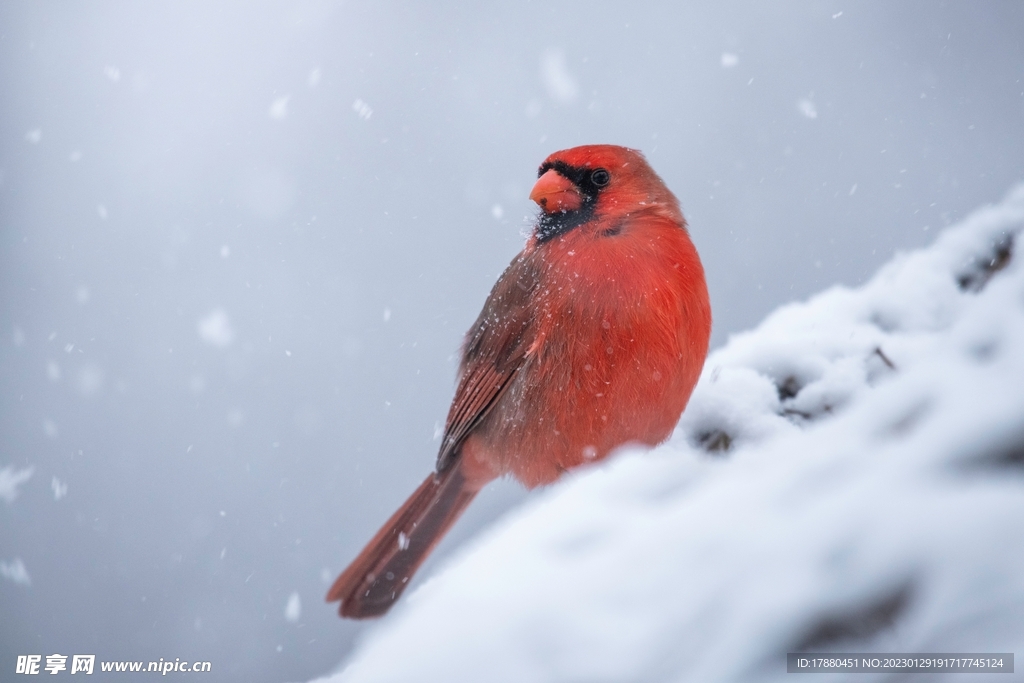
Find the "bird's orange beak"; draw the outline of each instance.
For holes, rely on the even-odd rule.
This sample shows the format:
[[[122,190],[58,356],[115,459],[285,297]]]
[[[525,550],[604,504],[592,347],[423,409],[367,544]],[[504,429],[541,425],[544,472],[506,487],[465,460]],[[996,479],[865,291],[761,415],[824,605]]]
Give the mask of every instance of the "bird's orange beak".
[[[575,184],[553,169],[549,169],[538,179],[531,192],[529,198],[537,203],[545,213],[565,212],[578,209],[583,204],[583,198]]]

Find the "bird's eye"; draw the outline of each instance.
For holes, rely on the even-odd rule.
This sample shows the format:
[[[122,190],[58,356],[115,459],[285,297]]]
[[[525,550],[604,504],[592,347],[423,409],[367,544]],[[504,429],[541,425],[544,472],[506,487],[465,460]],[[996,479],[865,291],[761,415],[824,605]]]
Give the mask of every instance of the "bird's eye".
[[[602,187],[608,184],[610,180],[610,175],[608,171],[602,168],[598,168],[591,173],[591,180],[593,184],[599,187]]]

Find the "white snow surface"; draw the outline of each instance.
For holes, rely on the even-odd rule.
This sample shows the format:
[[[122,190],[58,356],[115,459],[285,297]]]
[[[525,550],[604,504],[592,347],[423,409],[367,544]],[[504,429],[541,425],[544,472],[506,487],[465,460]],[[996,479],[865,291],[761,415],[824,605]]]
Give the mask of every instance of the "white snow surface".
[[[982,208],[922,250],[897,256],[861,288],[834,287],[805,302],[782,306],[754,330],[733,337],[711,356],[674,437],[652,452],[632,450],[567,477],[509,515],[468,546],[372,629],[342,671],[320,682],[735,681],[785,679],[787,652],[1024,652],[1024,260],[1020,256],[1024,209],[1024,184],[998,205]],[[865,680],[862,674],[827,675],[816,680]]]

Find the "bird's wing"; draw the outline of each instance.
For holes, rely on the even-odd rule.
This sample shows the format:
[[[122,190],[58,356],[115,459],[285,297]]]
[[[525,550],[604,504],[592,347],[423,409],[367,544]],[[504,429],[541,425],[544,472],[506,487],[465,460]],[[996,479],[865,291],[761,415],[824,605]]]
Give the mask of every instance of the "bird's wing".
[[[531,300],[540,280],[538,269],[527,255],[521,254],[514,259],[493,288],[477,320],[467,334],[462,354],[459,383],[446,422],[445,431],[437,462],[437,472],[444,472],[457,457],[463,441],[496,404],[523,364],[536,333]]]

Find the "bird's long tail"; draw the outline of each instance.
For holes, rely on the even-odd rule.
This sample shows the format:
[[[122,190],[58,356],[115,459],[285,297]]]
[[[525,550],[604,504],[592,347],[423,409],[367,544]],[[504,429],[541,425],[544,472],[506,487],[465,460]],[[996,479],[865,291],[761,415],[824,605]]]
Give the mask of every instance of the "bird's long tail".
[[[417,569],[479,491],[478,487],[469,486],[462,470],[462,459],[458,458],[445,472],[431,474],[384,525],[356,558],[336,580],[325,598],[329,602],[341,600],[339,614],[344,617],[359,619],[379,616],[385,613],[402,593]]]

